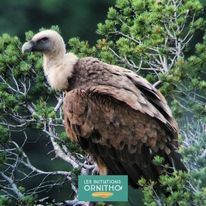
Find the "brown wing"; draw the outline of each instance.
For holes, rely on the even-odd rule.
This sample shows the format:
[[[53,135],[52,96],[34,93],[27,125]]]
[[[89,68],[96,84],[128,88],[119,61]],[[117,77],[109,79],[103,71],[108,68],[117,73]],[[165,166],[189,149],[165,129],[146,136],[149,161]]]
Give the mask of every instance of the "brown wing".
[[[169,107],[163,95],[145,79],[138,75],[132,71],[121,67],[116,66],[103,63],[106,67],[114,72],[115,71],[125,77],[124,79],[125,85],[124,89],[126,89],[126,91],[125,92],[131,89],[138,100],[138,101],[144,109],[143,108],[144,114],[148,109],[153,111],[155,107],[156,112],[154,112],[155,118],[157,118],[161,121],[166,124],[168,128],[166,129],[170,130],[171,136],[175,139],[177,139],[178,135],[178,127],[176,122],[172,115],[171,109]],[[131,87],[131,82],[135,87],[135,89]],[[144,107],[144,102],[146,99],[146,107]],[[162,115],[156,115],[157,111]],[[141,100],[143,99],[144,101]]]
[[[74,88],[81,87],[83,88],[88,87],[93,87],[97,92],[100,88],[100,93],[110,94],[116,99],[124,102],[134,109],[146,114],[152,117],[159,119],[167,128],[171,135],[170,135],[173,140],[177,139],[178,133],[178,128],[176,122],[172,116],[170,108],[169,108],[165,99],[158,90],[153,87],[148,81],[131,71],[121,67],[104,63],[95,58],[90,57],[86,57],[79,60],[75,67],[75,71],[76,81]],[[101,88],[99,87],[101,84]]]
[[[105,173],[105,165],[109,173],[114,174],[128,174],[130,183],[135,187],[138,179],[143,176],[148,179],[157,179],[162,170],[151,163],[153,158],[157,154],[163,156],[170,165],[174,164],[177,168],[183,167],[172,143],[173,135],[171,123],[145,97],[139,92],[136,96],[131,92],[127,90],[104,85],[102,86],[95,86],[83,89],[75,89],[66,94],[64,105],[65,127],[71,139],[77,142],[94,157],[100,169],[100,173]]]
[[[154,87],[145,79],[140,76],[139,76],[133,72],[129,71],[130,70],[125,70],[125,74],[134,84],[141,92],[144,97],[156,108],[157,108],[167,121],[171,127],[170,130],[173,135],[174,139],[178,137],[178,126],[174,118],[173,118],[171,110],[168,105],[163,95]]]

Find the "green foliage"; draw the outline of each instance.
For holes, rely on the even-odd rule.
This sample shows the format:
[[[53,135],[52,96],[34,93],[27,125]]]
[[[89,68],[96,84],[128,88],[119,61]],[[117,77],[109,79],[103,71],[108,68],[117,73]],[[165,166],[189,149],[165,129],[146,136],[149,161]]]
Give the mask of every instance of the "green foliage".
[[[88,42],[86,41],[80,41],[80,39],[78,38],[71,38],[70,40],[69,38],[68,45],[69,45],[71,49],[70,51],[76,54],[77,52],[80,58],[81,57],[82,57],[86,55],[87,56],[93,56],[95,53],[96,49],[94,47],[90,48]]]
[[[86,154],[85,153],[79,145],[71,141],[68,137],[65,131],[64,131],[60,133],[59,137],[61,141],[59,141],[60,146],[61,145],[64,145],[68,147],[68,149],[69,147],[71,151],[82,154]]]
[[[183,156],[185,161],[193,171],[194,168],[204,171],[206,167],[206,158],[205,160],[206,152],[206,147],[205,142],[206,136],[205,129],[205,125],[204,121],[198,120],[197,122],[187,123],[182,129],[186,132],[182,134],[181,141],[182,141],[186,142],[180,146],[180,151]],[[201,177],[206,180],[205,175],[200,175],[199,178],[201,178]]]
[[[20,205],[25,206],[23,205],[29,206],[33,206],[35,202],[35,197],[31,195],[28,195],[24,196],[21,200],[21,201]]]
[[[33,117],[38,119],[39,118],[40,120],[44,119],[55,118],[55,112],[53,108],[54,107],[49,107],[47,103],[44,101],[40,99],[41,100],[37,100],[36,106],[35,110],[37,112],[33,114]]]
[[[168,175],[168,174],[160,176],[160,183],[162,188],[162,192],[158,194],[155,188],[155,184],[153,184],[149,183],[144,180],[141,179],[139,182],[142,187],[143,187],[144,199],[144,205],[149,206],[163,205],[172,206],[177,204],[182,206],[191,205],[204,205],[206,204],[206,200],[205,191],[206,187],[204,187],[200,188],[193,186],[197,184],[193,181],[195,179],[194,178],[193,174],[189,173],[185,173],[181,171],[174,171],[172,174]]]
[[[0,125],[0,145],[4,144],[8,142],[10,138],[9,137],[9,132],[8,128],[5,127]]]
[[[159,166],[163,165],[164,161],[164,158],[160,156],[155,156],[153,160],[153,164]]]
[[[0,205],[3,206],[7,206],[11,203],[10,199],[6,196],[4,195],[0,195]]]
[[[116,46],[115,42],[118,42],[119,38],[123,40],[130,40],[128,45],[131,50],[133,56],[135,50],[139,51],[139,46],[144,48],[144,50],[148,50],[149,48],[157,45],[166,51],[167,51],[169,45],[164,45],[160,43],[164,42],[165,35],[168,35],[165,30],[165,25],[170,28],[177,27],[177,25],[183,23],[184,18],[186,13],[187,13],[188,9],[192,12],[199,12],[201,9],[201,4],[197,1],[188,1],[180,7],[175,8],[173,4],[169,0],[168,5],[166,1],[144,1],[144,2],[136,0],[129,1],[119,0],[114,7],[110,8],[108,12],[107,19],[104,24],[100,23],[98,26],[98,33],[102,35],[108,39],[118,39],[112,43]],[[180,16],[173,22],[168,22],[170,18],[174,15],[174,12],[177,12]],[[201,25],[196,22],[201,22],[199,18],[195,21],[200,29]],[[120,49],[117,44],[116,50]],[[195,25],[192,22],[191,25]],[[182,35],[181,33],[177,35]]]

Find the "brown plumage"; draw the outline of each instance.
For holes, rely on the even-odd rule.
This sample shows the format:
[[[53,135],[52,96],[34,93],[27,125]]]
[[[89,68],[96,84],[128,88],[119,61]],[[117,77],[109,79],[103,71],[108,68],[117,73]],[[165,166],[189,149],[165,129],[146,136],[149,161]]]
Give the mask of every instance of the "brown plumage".
[[[78,59],[75,55],[70,53],[66,54],[65,46],[63,40],[59,34],[50,30],[46,30],[35,35],[31,41],[24,44],[22,48],[23,51],[39,51],[43,52],[44,58],[44,72],[50,84],[54,89],[66,91],[64,102],[64,114],[65,128],[68,135],[71,140],[81,145],[95,160],[99,168],[100,174],[124,174],[128,175],[130,184],[137,188],[137,180],[143,176],[147,179],[157,180],[162,171],[161,166],[155,166],[152,161],[155,155],[159,155],[165,158],[165,162],[177,169],[185,169],[176,150],[178,146],[177,140],[178,136],[178,128],[165,99],[158,90],[153,87],[149,82],[131,71],[124,68],[104,63],[95,58],[91,57],[82,58]]]

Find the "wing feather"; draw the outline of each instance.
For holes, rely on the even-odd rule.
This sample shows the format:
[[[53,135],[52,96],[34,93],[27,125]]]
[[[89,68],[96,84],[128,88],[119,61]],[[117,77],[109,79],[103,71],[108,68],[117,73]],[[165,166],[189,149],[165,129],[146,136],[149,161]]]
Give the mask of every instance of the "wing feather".
[[[88,88],[72,90],[66,94],[64,102],[64,109],[65,127],[71,139],[77,142],[87,151],[93,156],[100,168],[100,173],[104,174],[106,172],[101,170],[101,168],[107,167],[108,173],[113,174],[128,174],[130,183],[132,186],[136,185],[137,180],[142,176],[148,179],[157,179],[157,178],[161,172],[160,168],[152,164],[153,155],[160,154],[163,156],[168,156],[168,148],[170,148],[169,155],[176,149],[170,147],[172,136],[166,125],[168,121],[146,98],[144,104],[140,103],[133,93],[129,93],[123,89],[119,90],[117,88],[103,85],[104,86],[93,86]],[[175,165],[182,166],[179,159],[174,159],[179,163]],[[172,165],[173,160],[167,158],[169,164]]]
[[[125,103],[135,110],[137,110],[152,117],[156,118],[160,121],[164,123],[173,138],[177,140],[178,133],[178,129],[177,124],[173,117],[170,109],[165,99],[159,91],[154,87],[145,79],[139,76],[135,73],[130,70],[117,66],[104,63],[95,58],[90,57],[86,57],[79,60],[75,70],[77,79],[75,86],[75,88],[80,87],[84,88],[88,87],[92,88],[99,93],[104,93],[114,97],[114,99],[118,100]]]
[[[64,104],[65,129],[72,140],[77,142],[87,151],[91,154],[99,166],[100,174],[127,174],[131,185],[136,186],[137,180],[142,176],[148,179],[156,180],[162,172],[162,168],[157,166],[153,165],[152,160],[155,155],[161,155],[170,166],[176,166],[176,169],[185,169],[176,151],[178,131],[177,125],[173,117],[170,109],[165,99],[157,89],[144,79],[133,72],[124,68],[104,63],[94,58],[89,57],[80,59],[75,66],[73,78],[68,81],[72,81],[72,90],[66,94]]]

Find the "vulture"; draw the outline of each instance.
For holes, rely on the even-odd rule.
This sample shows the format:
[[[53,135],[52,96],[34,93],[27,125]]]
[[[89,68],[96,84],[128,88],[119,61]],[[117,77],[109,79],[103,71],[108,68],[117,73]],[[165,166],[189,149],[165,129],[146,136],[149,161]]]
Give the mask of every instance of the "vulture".
[[[158,177],[162,174],[165,168],[154,164],[153,160],[156,155],[163,157],[165,162],[171,170],[185,170],[185,167],[178,152],[178,126],[166,101],[161,93],[145,79],[128,69],[118,66],[105,63],[96,58],[90,57],[78,58],[75,54],[66,52],[65,44],[63,39],[60,34],[52,30],[45,30],[34,35],[31,41],[25,42],[22,48],[22,52],[43,52],[43,68],[45,76],[49,84],[54,90],[65,91],[64,106],[63,104],[65,130],[72,141],[78,143],[86,152],[92,156],[98,167],[99,174],[102,175],[112,174],[117,175],[128,175],[129,183],[133,187],[138,188],[138,180],[142,177],[148,180],[158,181]]]

